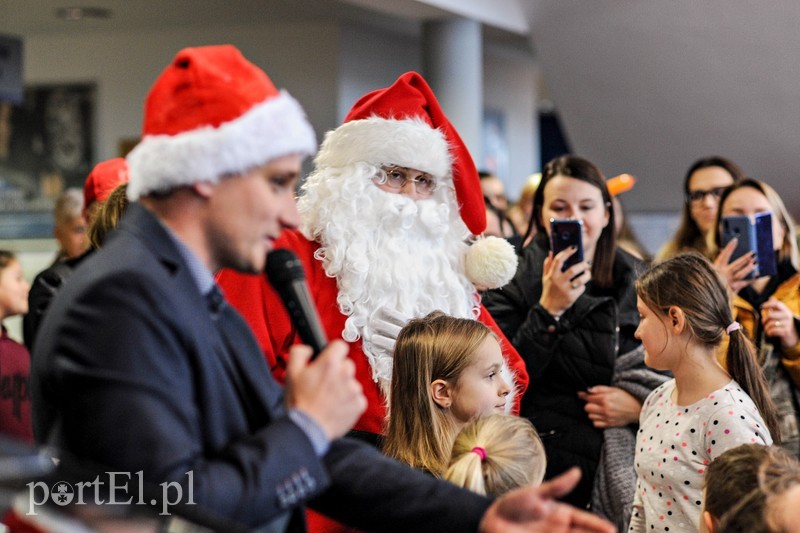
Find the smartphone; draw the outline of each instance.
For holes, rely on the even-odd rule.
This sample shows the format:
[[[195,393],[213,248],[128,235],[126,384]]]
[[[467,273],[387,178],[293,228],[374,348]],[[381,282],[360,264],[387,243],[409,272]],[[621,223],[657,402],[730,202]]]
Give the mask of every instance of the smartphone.
[[[550,224],[551,248],[554,255],[569,247],[573,246],[577,247],[577,251],[568,258],[563,264],[562,271],[566,270],[572,266],[584,260],[582,242],[583,222],[579,220],[561,219],[554,219],[550,218]]]
[[[755,214],[755,238],[757,254],[758,268],[758,277],[777,275],[777,260],[774,246],[772,228],[772,214],[769,212]]]
[[[757,250],[757,246],[755,234],[755,227],[748,216],[727,216],[722,218],[722,247],[726,246],[734,237],[738,240],[737,245],[732,254],[729,263],[750,252]],[[758,267],[749,274],[743,279],[752,279],[758,276]]]

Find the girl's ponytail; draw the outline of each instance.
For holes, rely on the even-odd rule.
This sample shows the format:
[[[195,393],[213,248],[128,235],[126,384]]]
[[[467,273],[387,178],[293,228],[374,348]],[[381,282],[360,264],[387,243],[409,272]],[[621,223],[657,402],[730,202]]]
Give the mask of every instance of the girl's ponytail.
[[[471,452],[454,456],[453,460],[446,472],[444,478],[456,485],[467,489],[478,494],[487,495],[483,471],[483,456],[475,452]]]
[[[752,399],[765,422],[775,444],[780,444],[781,440],[780,429],[778,423],[777,410],[770,395],[762,370],[757,366],[755,348],[753,344],[740,327],[734,322],[737,327],[733,328],[729,327],[729,342],[726,357],[726,366],[731,376],[742,388],[747,395]]]

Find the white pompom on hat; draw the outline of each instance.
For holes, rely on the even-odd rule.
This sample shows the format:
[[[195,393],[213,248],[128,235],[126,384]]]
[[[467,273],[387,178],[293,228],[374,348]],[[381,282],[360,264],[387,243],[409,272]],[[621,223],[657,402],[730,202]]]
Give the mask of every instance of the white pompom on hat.
[[[166,192],[175,188],[201,182],[218,182],[222,176],[241,174],[277,158],[291,154],[310,155],[316,151],[316,136],[300,105],[286,91],[278,91],[268,76],[259,68],[244,58],[240,51],[232,45],[218,45],[182,49],[155,82],[146,99],[142,140],[127,157],[130,173],[127,195],[130,201],[154,192]]]
[[[506,239],[490,236],[479,238],[471,244],[465,258],[465,272],[467,276],[479,290],[498,288],[504,286],[514,277],[518,264],[518,258],[514,248]]]

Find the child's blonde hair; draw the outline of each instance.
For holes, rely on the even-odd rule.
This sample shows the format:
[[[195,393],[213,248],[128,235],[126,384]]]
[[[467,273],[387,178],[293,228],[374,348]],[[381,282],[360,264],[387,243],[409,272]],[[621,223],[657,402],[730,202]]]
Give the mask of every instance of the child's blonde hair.
[[[457,429],[447,412],[434,401],[429,386],[438,378],[455,384],[463,371],[473,363],[474,354],[486,338],[495,335],[488,327],[476,320],[451,317],[436,311],[422,318],[409,321],[399,334],[395,346],[388,423],[383,450],[385,454],[413,467],[425,470],[438,477],[442,476],[447,466]]]
[[[495,414],[479,418],[468,423],[458,434],[454,444],[449,467],[446,472],[445,478],[455,484],[461,486],[479,494],[497,497],[515,488],[540,483],[544,477],[546,465],[545,450],[537,432],[529,420],[517,416]]]

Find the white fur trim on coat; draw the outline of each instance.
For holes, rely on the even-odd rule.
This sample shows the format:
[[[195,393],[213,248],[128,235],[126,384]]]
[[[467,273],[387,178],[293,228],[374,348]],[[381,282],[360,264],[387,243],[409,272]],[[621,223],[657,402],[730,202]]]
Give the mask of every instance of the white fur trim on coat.
[[[140,197],[155,192],[166,192],[177,187],[203,182],[217,183],[220,177],[227,174],[240,174],[280,157],[292,154],[311,155],[316,151],[316,136],[300,104],[286,92],[282,91],[279,95],[254,106],[238,118],[215,127],[207,126],[173,135],[146,135],[127,157],[130,173],[130,180],[127,190],[128,199],[134,201]]]
[[[430,127],[424,120],[417,118],[394,120],[374,116],[370,118],[350,121],[327,133],[315,161],[317,168],[334,167],[342,167],[359,162],[366,162],[376,164],[392,164],[415,169],[442,178],[450,176],[452,161],[448,144],[444,134],[440,130]]]

